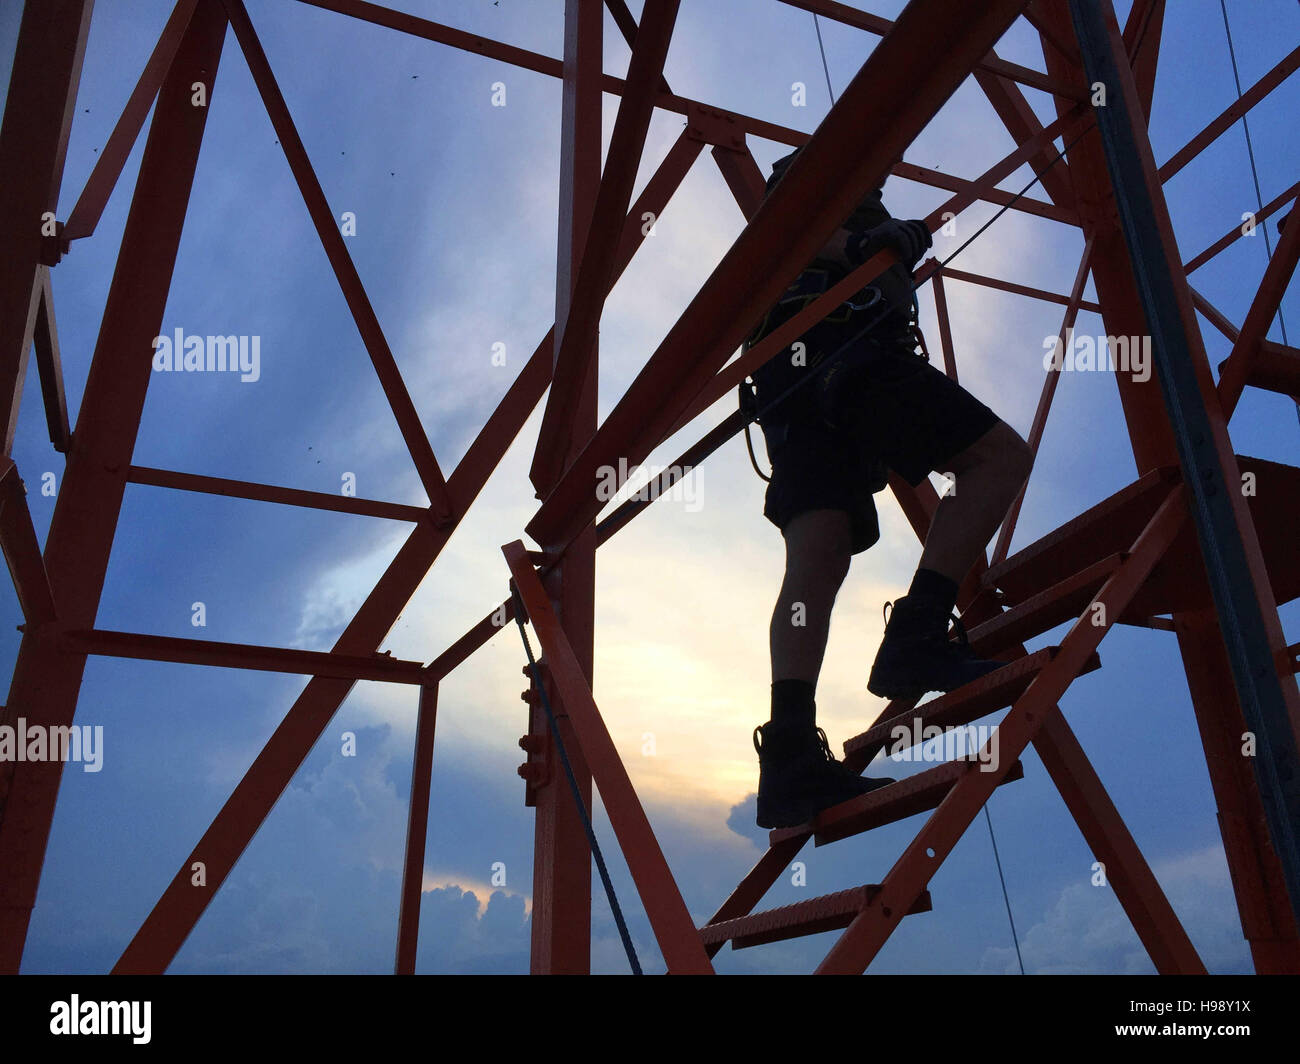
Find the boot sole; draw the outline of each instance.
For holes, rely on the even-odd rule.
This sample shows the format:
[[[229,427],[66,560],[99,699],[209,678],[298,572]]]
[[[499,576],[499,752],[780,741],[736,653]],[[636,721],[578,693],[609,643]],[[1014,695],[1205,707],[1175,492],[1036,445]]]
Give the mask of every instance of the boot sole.
[[[791,812],[784,816],[775,815],[766,807],[757,814],[756,823],[760,828],[771,829],[795,827],[808,823],[825,810],[897,782],[894,778],[873,778],[873,786],[859,794],[835,800],[825,801],[810,799],[792,807],[800,812]]]
[[[1004,662],[998,662],[996,667],[982,674],[957,685],[946,688],[937,686],[920,688],[905,688],[881,686],[872,678],[868,679],[867,688],[870,693],[878,697],[890,700],[917,700],[931,692],[949,694],[982,679],[1008,664]]]
[[[819,807],[817,802],[811,799],[797,804],[786,804],[782,812],[774,812],[766,806],[760,807],[756,817],[757,826],[766,829],[774,829],[798,826],[810,822],[824,806]]]
[[[918,699],[933,690],[940,690],[936,688],[905,688],[893,687],[879,684],[874,678],[869,678],[867,685],[868,691],[875,696],[891,700]]]

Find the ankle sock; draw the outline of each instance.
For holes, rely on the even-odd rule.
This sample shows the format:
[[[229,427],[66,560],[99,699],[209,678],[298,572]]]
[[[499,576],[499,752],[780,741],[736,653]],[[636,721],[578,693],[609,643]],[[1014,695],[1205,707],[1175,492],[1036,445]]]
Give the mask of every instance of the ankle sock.
[[[771,686],[771,723],[780,728],[792,727],[811,730],[815,725],[815,684],[797,679],[776,680]]]
[[[952,613],[955,607],[958,591],[958,583],[936,571],[925,568],[918,568],[911,583],[908,594],[933,602],[942,609],[946,616]]]

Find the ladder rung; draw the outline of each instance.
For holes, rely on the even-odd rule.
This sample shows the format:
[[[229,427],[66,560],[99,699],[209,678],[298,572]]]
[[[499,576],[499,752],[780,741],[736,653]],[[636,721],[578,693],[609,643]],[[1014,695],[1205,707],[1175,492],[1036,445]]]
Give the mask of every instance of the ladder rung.
[[[982,574],[981,585],[1001,590],[999,601],[1006,606],[1017,606],[1042,596],[1042,589],[1058,586],[1080,575],[1088,567],[1128,550],[1180,476],[1177,466],[1153,470],[1068,523]],[[1300,594],[1300,555],[1295,550],[1294,508],[1277,502],[1300,497],[1300,468],[1238,454],[1236,458],[1240,473],[1252,476],[1249,492],[1243,485],[1276,601],[1285,603]],[[1212,605],[1205,581],[1187,578],[1188,571],[1200,572],[1203,564],[1193,528],[1185,526],[1120,617],[1109,620],[1141,624],[1148,617],[1198,609]]]
[[[968,636],[972,649],[982,657],[989,657],[1035,637],[1065,621],[1078,616],[1093,599],[1096,593],[1127,556],[1127,552],[1118,552],[1090,565],[1008,610],[998,614],[969,629]]]
[[[774,845],[787,839],[812,833],[817,846],[840,840],[932,809],[938,806],[966,771],[979,771],[980,765],[975,761],[960,760],[942,764],[823,811],[813,822],[795,827],[774,829],[769,836],[770,844]],[[1018,759],[1007,771],[1002,784],[1022,779],[1024,775],[1022,764]]]
[[[1017,604],[1090,565],[1118,552],[1127,551],[1181,475],[1178,467],[1162,467],[1149,472],[1077,517],[988,570],[980,577],[983,586],[1002,590],[1004,604]]]
[[[810,899],[782,907],[706,926],[699,930],[704,946],[719,945],[730,940],[734,950],[844,928],[867,906],[881,888],[877,883],[862,886]],[[923,891],[909,910],[908,915],[930,911],[932,907],[929,891]]]
[[[906,708],[877,722],[868,730],[846,741],[844,745],[845,760],[851,767],[861,770],[887,745],[894,728],[904,727],[910,732],[936,726],[946,729],[969,723],[1013,704],[1039,671],[1053,659],[1059,648],[1054,646],[1035,651],[976,681],[915,708]],[[1100,660],[1095,651],[1080,671],[1079,675],[1100,668]]]

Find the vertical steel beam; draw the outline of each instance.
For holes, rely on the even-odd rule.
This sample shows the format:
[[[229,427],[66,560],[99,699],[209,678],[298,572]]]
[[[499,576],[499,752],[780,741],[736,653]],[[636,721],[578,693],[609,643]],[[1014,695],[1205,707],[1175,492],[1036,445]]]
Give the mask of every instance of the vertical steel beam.
[[[427,832],[438,692],[437,682],[421,686],[418,710],[399,917],[395,974],[414,974],[417,947],[426,839]]]
[[[214,84],[227,22],[218,0],[201,0],[161,90],[142,161],[64,475],[47,540],[45,558],[61,623],[73,628],[93,628],[151,370],[154,338],[160,330],[208,109],[191,105],[192,83]],[[18,968],[39,880],[60,781],[62,762],[3,762],[0,774],[0,970],[14,971]],[[61,645],[54,623],[27,628],[20,648],[5,714],[45,726],[72,725],[86,657]]]
[[[583,248],[618,248],[619,233],[590,233],[601,180],[603,9],[601,0],[566,0],[556,287],[556,366],[561,353],[561,331],[573,312],[581,275],[595,276],[583,257]],[[591,856],[582,821],[563,773],[553,770],[535,793],[535,813],[531,969],[534,974],[584,974],[590,971]],[[590,527],[571,547],[544,585],[590,687],[594,668],[595,529]],[[596,430],[597,342],[593,327],[581,363],[582,386],[565,415],[569,420],[551,446],[562,449],[555,457],[566,466]],[[559,692],[552,687],[548,692],[586,807],[592,808],[592,779]],[[530,734],[544,738],[544,759],[554,767],[559,764],[554,740],[540,705],[530,706]],[[612,278],[602,269],[598,302],[602,300]]]
[[[1220,832],[1229,867],[1242,932],[1250,948],[1258,974],[1300,973],[1300,950],[1296,918],[1289,905],[1281,868],[1271,845],[1263,804],[1248,759],[1242,756],[1243,735],[1248,729],[1233,687],[1231,670],[1213,608],[1174,614],[1173,622],[1215,798]]]
[[[1149,125],[1165,12],[1165,0],[1139,0],[1132,7],[1123,32],[1124,45],[1132,66],[1145,121]]]
[[[568,460],[570,424],[586,378],[588,362],[594,358],[600,317],[615,267],[620,234],[620,222],[627,209],[641,159],[680,0],[646,0],[612,134],[604,174],[600,174],[600,70],[603,9],[601,3],[590,5],[601,10],[590,19],[597,44],[594,63],[571,85],[570,74],[576,69],[570,59],[567,32],[563,99],[567,109],[572,92],[591,94],[591,103],[577,105],[584,131],[594,114],[594,164],[598,181],[593,204],[582,203],[584,240],[573,249],[559,252],[575,278],[563,281],[565,314],[557,313],[555,360],[551,388],[543,417],[530,474],[539,492],[549,491]],[[567,205],[561,211],[561,229],[566,229]],[[561,245],[570,239],[562,233]]]
[[[29,316],[40,263],[57,260],[55,238],[44,236],[42,214],[56,211],[69,133],[80,77],[93,0],[28,0],[23,10],[0,134],[0,189],[4,189],[5,205],[0,217],[0,339],[0,409],[3,413],[3,454],[10,452],[30,347]]]
[[[948,308],[941,267],[932,272],[931,280],[946,375],[955,382],[959,380],[956,366]]]
[[[1115,336],[1145,335],[1146,325],[1133,273],[1119,225],[1098,135],[1094,132],[1082,138],[1069,153],[1071,174],[1077,195],[1077,205],[1085,235],[1095,239],[1092,264],[1093,278],[1107,334]],[[1177,462],[1177,455],[1154,376],[1143,382],[1134,381],[1130,376],[1116,374],[1119,395],[1139,475]],[[1061,37],[1075,38],[1065,0],[1052,0],[1038,5],[1045,22],[1054,26]],[[1044,51],[1049,73],[1059,78],[1081,79],[1082,71],[1053,48]],[[1066,109],[1058,103],[1058,115]]]
[[[1297,741],[1300,701],[1259,543],[1240,485],[1240,475],[1211,378],[1151,148],[1139,119],[1143,111],[1109,0],[1070,0],[1070,9],[1089,82],[1106,84],[1109,105],[1094,109],[1120,222],[1150,332],[1163,405],[1193,503],[1191,510],[1242,713],[1256,739],[1255,774],[1293,912],[1300,912],[1300,752]]]
[[[0,406],[0,455],[8,457],[12,452],[30,357],[44,305],[43,284],[47,283],[48,267],[42,263],[37,266],[30,293],[24,328],[12,350],[14,357],[6,361],[0,369],[6,391],[0,394],[8,395],[8,401]]]

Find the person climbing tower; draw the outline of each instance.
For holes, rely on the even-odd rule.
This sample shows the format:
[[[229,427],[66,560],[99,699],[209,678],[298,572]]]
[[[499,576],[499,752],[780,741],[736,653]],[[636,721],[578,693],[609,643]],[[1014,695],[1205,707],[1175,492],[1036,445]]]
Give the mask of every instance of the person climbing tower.
[[[762,512],[782,533],[786,548],[785,574],[769,628],[772,676],[770,718],[752,736],[760,763],[757,821],[765,829],[805,824],[822,810],[895,781],[860,776],[833,757],[824,731],[817,726],[815,692],[827,641],[831,611],[853,556],[870,548],[881,536],[872,495],[885,487],[890,470],[915,487],[934,470],[953,477],[959,489],[945,493],[934,514],[917,570],[905,595],[895,600],[866,684],[871,693],[886,699],[916,699],[930,691],[951,691],[1005,664],[977,659],[954,612],[959,585],[996,530],[1030,472],[1033,455],[1025,441],[990,409],[919,355],[912,271],[933,241],[924,221],[893,219],[881,201],[882,185],[867,195],[746,339],[748,350],[881,249],[893,249],[900,261],[753,373],[748,402],[762,430],[772,471]],[[766,187],[769,196],[798,154],[799,149],[776,162]]]

